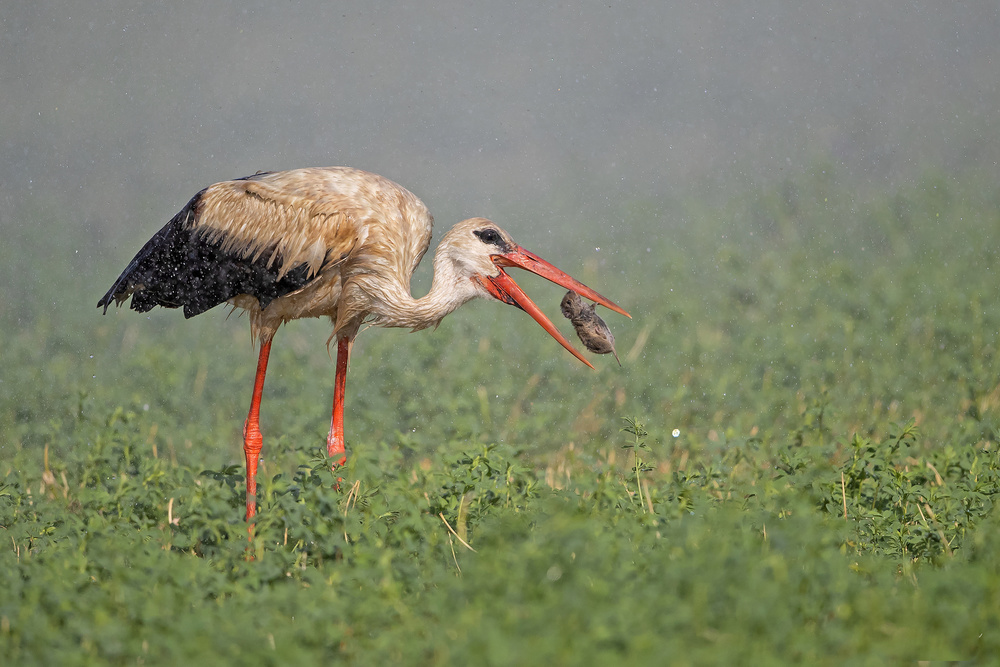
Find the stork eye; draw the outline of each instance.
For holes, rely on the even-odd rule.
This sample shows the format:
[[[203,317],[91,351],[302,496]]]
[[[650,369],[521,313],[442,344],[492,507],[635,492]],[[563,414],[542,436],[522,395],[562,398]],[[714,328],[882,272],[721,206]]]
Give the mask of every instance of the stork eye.
[[[497,230],[493,228],[487,228],[480,230],[472,232],[485,243],[500,246],[498,247],[503,247],[504,243],[502,238]]]

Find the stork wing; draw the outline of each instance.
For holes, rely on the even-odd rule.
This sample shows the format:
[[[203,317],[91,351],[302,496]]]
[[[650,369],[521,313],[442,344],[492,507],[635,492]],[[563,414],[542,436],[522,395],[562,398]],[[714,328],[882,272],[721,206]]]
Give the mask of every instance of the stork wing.
[[[221,252],[235,255],[276,268],[279,279],[294,269],[306,265],[308,274],[313,277],[328,263],[342,261],[357,246],[365,229],[356,223],[367,218],[369,212],[355,192],[344,192],[346,185],[337,178],[339,171],[327,169],[299,169],[293,171],[263,174],[213,185],[206,189],[197,207],[197,216],[193,227],[205,242],[219,247]]]
[[[304,287],[326,269],[347,258],[364,240],[364,226],[357,223],[367,215],[357,198],[337,188],[336,170],[307,169],[253,176],[214,184],[196,195],[168,224],[146,243],[97,306],[107,308],[112,300],[120,302],[132,295],[131,308],[143,313],[156,306],[183,307],[186,318],[194,316],[243,293],[256,297],[263,309],[274,299]]]

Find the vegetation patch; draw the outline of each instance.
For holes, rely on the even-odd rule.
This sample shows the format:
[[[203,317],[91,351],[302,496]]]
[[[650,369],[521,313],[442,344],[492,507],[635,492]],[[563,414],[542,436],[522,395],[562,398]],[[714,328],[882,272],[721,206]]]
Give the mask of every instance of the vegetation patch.
[[[362,664],[826,664],[985,659],[1000,652],[1000,522],[993,505],[1000,489],[1000,379],[996,359],[1000,320],[995,243],[1000,226],[997,185],[935,177],[863,200],[820,168],[772,190],[751,193],[708,211],[689,205],[669,213],[636,206],[618,250],[584,262],[580,277],[633,312],[632,323],[608,318],[622,362],[595,357],[596,373],[575,363],[525,318],[484,303],[451,316],[433,333],[368,332],[357,339],[347,401],[348,465],[334,473],[323,451],[333,376],[325,322],[297,323],[278,332],[262,409],[265,449],[259,475],[259,516],[248,539],[239,430],[248,404],[254,361],[244,322],[211,313],[187,322],[172,313],[100,315],[93,309],[109,268],[80,266],[77,282],[49,285],[13,271],[0,323],[6,341],[0,381],[0,629],[0,654],[8,664],[312,663],[337,660]],[[563,291],[526,280],[542,308],[555,313]],[[6,245],[0,265],[33,265]]]

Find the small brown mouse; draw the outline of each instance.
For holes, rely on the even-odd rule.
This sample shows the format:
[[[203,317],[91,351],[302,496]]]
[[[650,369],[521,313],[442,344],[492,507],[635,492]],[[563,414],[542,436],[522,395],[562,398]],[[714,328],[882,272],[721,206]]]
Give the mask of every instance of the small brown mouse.
[[[586,304],[579,294],[571,290],[566,293],[561,303],[561,310],[564,316],[570,320],[574,327],[578,336],[585,347],[592,352],[599,354],[613,354],[616,360],[621,365],[614,346],[614,337],[601,317],[596,314],[596,304]]]

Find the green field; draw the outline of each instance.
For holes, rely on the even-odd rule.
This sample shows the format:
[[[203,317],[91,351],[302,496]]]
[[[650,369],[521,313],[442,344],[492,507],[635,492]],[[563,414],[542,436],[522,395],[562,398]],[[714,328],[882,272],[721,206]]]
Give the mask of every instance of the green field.
[[[346,425],[350,458],[338,489],[323,454],[333,383],[326,321],[296,322],[277,333],[262,410],[265,443],[257,536],[247,545],[240,436],[256,359],[245,320],[219,309],[186,322],[178,311],[101,313],[93,307],[132,254],[171,212],[138,225],[127,245],[110,250],[39,203],[0,249],[0,332],[0,655],[4,664],[494,664],[878,664],[934,660],[996,661],[1000,651],[1000,517],[992,508],[1000,487],[1000,336],[999,185],[989,177],[932,175],[886,192],[860,192],[818,169],[771,188],[747,191],[719,204],[675,203],[666,208],[629,203],[598,254],[586,230],[559,241],[518,220],[500,221],[519,241],[621,304],[635,319],[606,314],[624,366],[596,356],[596,373],[575,361],[521,312],[480,301],[447,318],[436,332],[367,331],[358,338],[348,382]],[[557,317],[561,289],[522,273],[513,274],[549,316]]]

